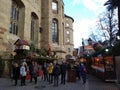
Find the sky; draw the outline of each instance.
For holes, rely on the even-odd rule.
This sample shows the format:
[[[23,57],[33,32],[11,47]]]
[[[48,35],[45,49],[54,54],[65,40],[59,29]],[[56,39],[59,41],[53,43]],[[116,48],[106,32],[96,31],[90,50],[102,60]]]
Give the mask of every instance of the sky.
[[[63,0],[64,4],[64,11],[66,15],[71,16],[74,20],[73,26],[74,34],[73,33],[74,37],[74,48],[79,48],[77,47],[81,46],[82,42],[82,38],[84,39],[88,39],[89,37],[90,32],[91,32],[90,28],[92,27],[93,28],[95,24],[97,19],[100,14],[101,13],[106,10],[106,6],[105,8],[104,3],[108,0]]]

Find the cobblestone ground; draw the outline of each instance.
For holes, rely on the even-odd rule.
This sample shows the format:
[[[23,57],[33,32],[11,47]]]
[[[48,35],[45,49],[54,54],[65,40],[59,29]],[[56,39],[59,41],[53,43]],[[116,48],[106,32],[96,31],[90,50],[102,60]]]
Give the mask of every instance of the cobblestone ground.
[[[29,83],[29,81],[26,82],[26,86],[20,86],[20,81],[17,82],[19,82],[17,86],[14,86],[12,81],[10,80],[12,79],[4,78],[0,78],[0,90],[119,90],[116,84],[114,83],[106,83],[94,77],[89,75],[87,81],[88,82],[84,85],[83,86],[81,79],[80,81],[76,81],[76,83],[72,83],[68,82],[64,85],[60,84],[59,85],[58,87],[54,87],[53,84],[49,84],[49,83],[42,80],[41,79],[41,78],[38,79],[38,83],[36,84],[35,85],[33,81],[33,83]]]
[[[89,84],[89,90],[119,90],[117,85],[115,84],[117,83],[112,83],[108,82],[110,83],[105,83],[105,82],[99,79],[92,76],[90,76],[88,80]]]

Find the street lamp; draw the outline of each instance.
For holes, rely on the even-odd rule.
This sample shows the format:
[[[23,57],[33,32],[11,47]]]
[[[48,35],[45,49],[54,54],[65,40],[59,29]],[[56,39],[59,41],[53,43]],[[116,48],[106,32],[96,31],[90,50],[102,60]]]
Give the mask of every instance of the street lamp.
[[[120,36],[117,36],[117,40],[120,40]]]
[[[108,50],[110,49],[105,49],[106,52],[110,51]]]
[[[82,37],[82,41],[83,51],[84,54],[84,39]]]

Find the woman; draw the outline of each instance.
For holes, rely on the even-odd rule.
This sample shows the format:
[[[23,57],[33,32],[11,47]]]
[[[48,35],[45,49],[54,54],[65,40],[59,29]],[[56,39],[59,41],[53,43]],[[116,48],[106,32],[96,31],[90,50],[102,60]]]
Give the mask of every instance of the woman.
[[[33,75],[35,82],[36,85],[37,83],[37,79],[39,72],[39,67],[37,63],[38,62],[35,62],[33,68]]]
[[[47,69],[48,70],[49,78],[48,77],[49,81],[49,84],[53,83],[53,65],[54,64],[50,63]]]
[[[21,81],[21,86],[26,85],[25,82],[27,74],[27,67],[26,63],[23,62],[21,67],[20,68]]]

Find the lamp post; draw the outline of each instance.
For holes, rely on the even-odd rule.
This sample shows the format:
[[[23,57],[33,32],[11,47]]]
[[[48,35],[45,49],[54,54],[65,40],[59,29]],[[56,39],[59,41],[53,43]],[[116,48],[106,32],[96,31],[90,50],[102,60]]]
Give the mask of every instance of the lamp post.
[[[83,51],[83,57],[84,55],[84,39],[82,37],[82,45],[83,49],[82,47]]]

